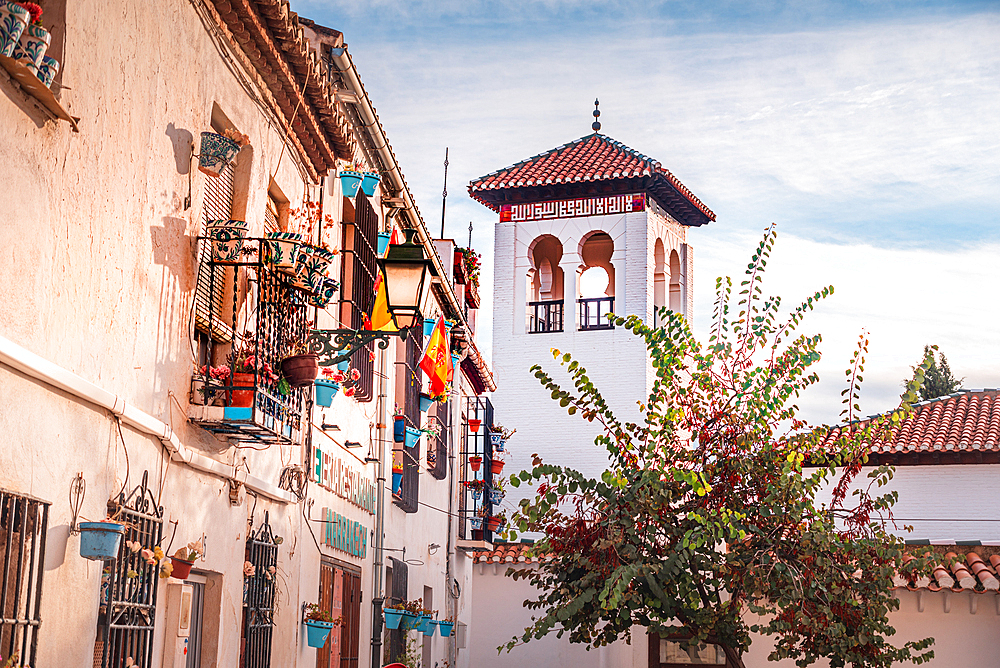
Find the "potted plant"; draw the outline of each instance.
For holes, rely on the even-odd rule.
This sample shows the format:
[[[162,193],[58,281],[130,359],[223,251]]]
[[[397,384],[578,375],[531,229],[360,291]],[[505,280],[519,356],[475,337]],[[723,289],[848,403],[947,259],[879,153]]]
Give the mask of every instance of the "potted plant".
[[[204,556],[204,546],[201,540],[189,543],[186,547],[179,548],[170,558],[172,565],[172,576],[182,580],[187,578],[196,560]]]
[[[491,471],[494,476],[500,475],[502,472],[505,463],[503,459],[500,459],[495,457],[491,459]]]
[[[402,464],[398,464],[394,463],[392,470],[392,493],[396,495],[400,494],[403,474]]]
[[[377,236],[377,255],[381,257],[384,255],[388,248],[391,238],[391,232],[379,232]]]
[[[468,420],[468,424],[469,428],[472,433],[477,433],[482,423],[482,420],[473,418]]]
[[[402,411],[398,405],[396,405],[394,411],[394,426],[393,433],[395,442],[403,442],[405,439],[405,417],[402,413]]]
[[[125,525],[111,517],[99,522],[83,522],[78,525],[81,537],[80,546],[80,553],[81,557],[92,560],[105,561],[117,559],[125,527]]]
[[[285,353],[280,363],[283,378],[294,388],[310,386],[315,381],[319,374],[318,357],[316,353],[309,352],[307,342],[299,339],[289,338],[285,344]]]
[[[435,327],[437,322],[437,318],[424,318],[423,323],[423,335],[425,338],[431,336]]]
[[[346,166],[340,172],[340,178],[344,197],[350,198],[354,198],[361,183],[365,176],[358,165],[352,163]]]
[[[249,229],[249,224],[245,221],[231,219],[227,220],[207,220],[206,225],[207,234],[211,241],[211,254],[212,262],[224,264],[233,264],[238,262],[243,249],[243,244]]]
[[[362,179],[360,186],[366,196],[371,197],[375,194],[375,189],[381,179],[380,175],[376,172],[363,172]]]
[[[503,480],[500,477],[493,480],[489,495],[489,500],[492,505],[500,505],[505,497],[505,493]]]
[[[432,405],[434,403],[432,398],[428,394],[421,392],[419,400],[419,408],[422,413],[426,413]]]
[[[192,389],[190,397],[191,403],[197,405],[211,405],[217,398],[222,399],[222,393],[231,376],[231,371],[228,365],[222,365],[215,367],[204,364],[192,378]]]
[[[490,440],[493,447],[496,452],[503,452],[505,448],[505,443],[517,430],[509,430],[498,423],[490,428]]]
[[[35,19],[29,9],[19,3],[0,0],[0,56],[12,57],[21,35],[29,24],[33,23]],[[41,7],[36,5],[39,18],[41,14]]]
[[[249,137],[229,127],[221,134],[210,132],[202,132],[199,153],[199,170],[209,176],[217,177],[249,142]]]
[[[404,443],[406,448],[411,448],[415,447],[419,444],[419,440],[423,432],[421,429],[414,428],[407,426],[405,429],[405,438]]]
[[[255,389],[258,375],[262,382],[274,383],[278,379],[271,366],[257,355],[253,332],[246,331],[243,336],[241,343],[235,347],[228,358],[230,368],[232,372],[232,381],[233,389],[231,394],[230,407],[249,407],[253,405]],[[251,388],[246,390],[236,390],[237,387]]]
[[[440,635],[444,637],[450,637],[452,632],[455,621],[454,617],[450,617],[439,621],[438,624],[440,631]]]
[[[311,305],[323,309],[331,302],[340,286],[338,281],[325,275],[322,279],[322,286],[319,292],[313,293],[309,293],[305,300]]]
[[[483,518],[478,516],[474,516],[469,518],[470,524],[470,529],[473,531],[481,531],[483,524]]]
[[[329,635],[334,627],[339,626],[342,622],[342,618],[335,618],[328,612],[320,608],[318,604],[308,604],[305,609],[304,622],[307,628],[307,643],[309,647],[320,648],[324,646]]]
[[[41,21],[42,9],[38,4],[29,2],[18,2],[21,6],[27,10],[30,16],[30,24],[22,29],[11,54],[12,58],[22,64],[33,74],[37,76],[39,66],[51,41],[51,34],[42,25]],[[17,30],[18,25],[10,25],[11,30]],[[15,19],[14,23],[19,23]]]
[[[336,369],[328,367],[323,367],[320,372],[320,376],[315,381],[315,403],[320,406],[325,407],[331,407],[333,399],[339,391],[341,386],[340,383],[344,378],[343,373]]]
[[[473,455],[468,458],[469,465],[471,470],[475,472],[479,471],[482,463],[482,456],[477,455]]]
[[[487,519],[487,528],[492,532],[498,532],[505,522],[505,518],[502,512],[499,516],[489,516]]]
[[[470,491],[472,498],[477,501],[481,498],[485,484],[483,480],[474,479],[465,481],[464,484]]]

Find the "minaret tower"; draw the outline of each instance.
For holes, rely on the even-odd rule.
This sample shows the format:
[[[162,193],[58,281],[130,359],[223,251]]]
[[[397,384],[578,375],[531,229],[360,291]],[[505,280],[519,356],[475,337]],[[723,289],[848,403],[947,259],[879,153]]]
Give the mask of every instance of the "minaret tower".
[[[642,340],[627,329],[610,327],[606,314],[639,315],[648,323],[655,322],[654,309],[664,306],[692,318],[693,251],[687,242],[687,229],[714,221],[716,215],[660,163],[600,133],[599,102],[595,101],[593,133],[470,182],[471,196],[500,215],[495,230],[495,250],[493,363],[498,387],[493,402],[503,407],[504,426],[518,431],[510,441],[506,473],[530,468],[531,454],[538,452],[546,462],[570,466],[596,477],[607,465],[607,454],[592,443],[598,428],[558,407],[528,370],[539,362],[557,379],[562,376],[549,350],[556,348],[570,353],[588,369],[589,375],[621,420],[637,420],[637,401],[645,401],[654,376]]]

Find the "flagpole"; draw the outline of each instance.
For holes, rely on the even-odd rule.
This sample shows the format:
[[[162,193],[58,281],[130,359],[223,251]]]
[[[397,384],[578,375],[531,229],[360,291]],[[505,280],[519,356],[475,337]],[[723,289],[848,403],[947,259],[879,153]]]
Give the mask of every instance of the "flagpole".
[[[446,151],[444,163],[444,185],[442,197],[442,208],[441,231],[441,239],[445,239],[445,213],[447,193],[447,176],[449,163],[448,156],[449,149],[446,146]]]

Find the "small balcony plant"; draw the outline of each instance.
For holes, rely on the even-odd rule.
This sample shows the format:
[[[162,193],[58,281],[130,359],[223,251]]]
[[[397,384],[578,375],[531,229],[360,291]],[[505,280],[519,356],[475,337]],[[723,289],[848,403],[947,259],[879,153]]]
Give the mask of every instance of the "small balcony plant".
[[[323,609],[317,604],[307,604],[305,609],[304,618],[304,623],[307,628],[307,643],[309,647],[319,648],[323,647],[326,643],[327,638],[333,629],[342,624],[342,617],[334,618],[331,613]]]
[[[209,176],[218,178],[221,173],[245,146],[249,144],[249,137],[232,128],[224,130],[221,134],[210,132],[202,132],[199,153],[199,170]]]
[[[172,576],[179,579],[184,579],[188,577],[193,566],[196,561],[204,556],[204,543],[200,540],[186,544],[188,545],[180,548],[170,557],[172,569]]]
[[[291,338],[286,339],[282,358],[280,364],[282,375],[291,387],[295,388],[309,386],[315,381],[319,374],[318,355],[309,351],[306,339]]]
[[[254,391],[258,375],[263,383],[272,384],[279,379],[268,362],[264,361],[258,353],[255,336],[252,332],[246,331],[239,344],[234,347],[228,358],[229,366],[231,370],[233,390],[231,396],[230,405],[234,407],[249,407],[253,405]],[[248,390],[236,390],[237,387],[252,388]]]

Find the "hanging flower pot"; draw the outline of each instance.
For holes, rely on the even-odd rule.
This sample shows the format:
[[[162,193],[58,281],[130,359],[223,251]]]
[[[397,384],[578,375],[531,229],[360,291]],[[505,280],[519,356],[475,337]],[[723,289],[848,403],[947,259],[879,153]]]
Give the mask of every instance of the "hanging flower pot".
[[[0,0],[0,55],[12,57],[20,37],[30,22],[30,14],[27,9],[14,3]]]
[[[495,488],[490,490],[489,497],[490,503],[493,505],[500,505],[502,502],[505,495],[503,491]]]
[[[430,396],[422,393],[421,392],[419,400],[419,409],[422,413],[426,413],[432,405],[434,403]]]
[[[500,529],[501,523],[501,518],[494,516],[490,516],[487,520],[487,528],[492,532],[496,532]]]
[[[439,621],[438,624],[440,631],[440,635],[443,637],[450,637],[452,633],[454,622],[450,621]],[[480,523],[481,526],[481,520]]]
[[[51,41],[51,34],[40,25],[30,25],[23,30],[13,51],[12,57],[26,67],[32,74],[37,75],[38,70],[47,49]]]
[[[332,300],[340,286],[339,282],[329,277],[324,277],[322,281],[322,288],[320,292],[316,293],[311,293],[306,297],[306,301],[311,305],[320,308],[325,308]]]
[[[343,372],[347,372],[350,366],[350,359],[340,361],[336,365],[339,371]]]
[[[405,428],[406,430],[405,419],[403,416],[394,416],[394,442],[403,442],[405,439]]]
[[[475,472],[479,471],[482,463],[482,456],[475,455],[469,457],[468,461],[471,470]]]
[[[364,177],[361,172],[350,170],[340,172],[341,183],[344,197],[350,198],[354,198],[361,183]]]
[[[437,320],[433,318],[425,318],[423,322],[423,333],[424,337],[428,337],[432,335],[436,324]]]
[[[499,459],[491,459],[491,470],[493,475],[501,475],[504,465],[504,461]]]
[[[212,262],[231,264],[239,261],[245,238],[249,229],[247,221],[233,220],[211,220],[206,223],[208,235],[211,240]]]
[[[334,627],[334,623],[317,620],[310,620],[304,621],[307,628],[307,643],[309,647],[318,648],[322,648],[326,643],[327,638]]]
[[[371,197],[374,195],[376,186],[377,186],[381,179],[380,175],[378,173],[370,172],[365,172],[363,175],[362,181],[360,185],[361,189],[367,197]]]
[[[336,255],[334,252],[322,247],[314,247],[311,261],[308,265],[308,282],[313,292],[321,292],[323,288],[323,282],[327,275],[329,267]]]
[[[178,579],[183,580],[190,576],[191,570],[195,562],[179,558],[175,556],[170,557],[172,563],[173,569],[171,572],[171,576]]]
[[[438,620],[428,619],[425,623],[423,630],[423,636],[433,636],[436,631],[438,627]]]
[[[471,498],[475,501],[479,501],[482,497],[483,491],[481,487],[479,488],[471,488],[470,491]]]
[[[333,399],[339,391],[340,387],[339,383],[333,381],[325,378],[317,378],[315,381],[316,404],[323,407],[331,407]]]
[[[53,81],[58,72],[60,66],[58,61],[48,56],[44,56],[37,72],[37,76],[42,83],[47,87],[51,87]]]
[[[505,439],[501,438],[493,442],[494,451],[499,453],[504,452],[505,448]]]
[[[118,554],[125,526],[116,522],[83,522],[78,526],[81,533],[80,552],[81,557],[92,560],[104,561],[116,559]]]
[[[496,448],[499,444],[501,451],[504,439],[502,434],[498,432],[491,432],[490,437],[491,445]]]
[[[482,419],[468,419],[468,425],[472,433],[477,433],[482,423]]]
[[[420,631],[425,635],[429,635],[433,634],[433,628],[431,625],[431,615],[428,614],[424,614],[419,617],[416,627],[415,626],[416,630]],[[431,634],[427,633],[428,628],[431,628]]]
[[[392,470],[392,493],[397,495],[400,493],[403,474],[402,468],[395,468],[395,466]]]
[[[386,627],[393,630],[398,629],[404,615],[405,611],[389,607],[387,607],[383,610],[384,614]]]
[[[302,243],[297,250],[295,270],[291,282],[293,286],[306,292],[312,292],[312,287],[309,281],[310,273],[309,266],[312,260],[312,255],[315,247],[306,243]]]
[[[482,529],[483,523],[483,517],[469,517],[471,531],[478,531]]]
[[[292,232],[268,232],[264,243],[265,251],[265,260],[273,270],[292,275],[296,273],[298,250],[303,238],[301,234]]]
[[[377,236],[377,253],[379,256],[383,256],[387,249],[391,239],[391,232],[380,232]]]
[[[255,373],[234,373],[232,379],[232,383],[234,387],[247,387],[252,389],[246,390],[241,390],[233,389],[230,404],[231,407],[251,407],[254,401]]]
[[[318,356],[314,353],[305,353],[307,354],[294,355],[281,360],[280,367],[284,377],[292,387],[304,387],[313,383],[317,378],[319,373]]]
[[[422,433],[419,429],[415,429],[410,427],[405,427],[405,447],[412,448],[416,446],[419,442],[420,437]]]
[[[221,134],[210,132],[202,132],[199,153],[199,170],[209,176],[218,177],[221,173],[237,155],[242,148],[239,143]]]

